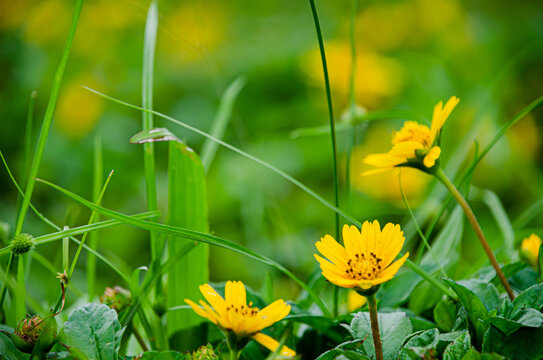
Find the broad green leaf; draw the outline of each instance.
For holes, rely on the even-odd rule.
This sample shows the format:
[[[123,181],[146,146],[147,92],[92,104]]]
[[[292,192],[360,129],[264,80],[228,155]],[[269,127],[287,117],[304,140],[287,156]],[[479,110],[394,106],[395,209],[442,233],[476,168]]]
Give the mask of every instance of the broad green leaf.
[[[498,329],[491,325],[485,334],[482,348],[484,352],[494,352],[502,355],[511,360],[533,360],[543,358],[543,328],[537,328],[523,327],[508,336],[504,334]]]
[[[415,359],[417,360],[422,358],[431,357],[437,353],[436,347],[439,341],[439,331],[436,329],[431,329],[416,333],[415,335],[411,337],[403,347],[400,353],[399,359],[404,360]]]
[[[317,360],[324,360],[343,359],[345,358],[355,360],[369,360],[370,358],[364,353],[362,345],[365,340],[354,340],[345,342],[339,345],[335,348],[325,352],[318,357]]]
[[[456,338],[453,342],[448,345],[443,354],[443,360],[462,360],[465,354],[470,350],[471,346],[471,339],[468,331],[464,331],[461,335]]]
[[[117,318],[117,313],[112,309],[102,304],[91,303],[76,308],[70,315],[64,326],[65,339],[68,346],[73,346],[79,350],[90,359],[103,360],[117,360],[122,335],[124,331]]]
[[[192,358],[191,354],[187,354],[171,351],[159,352],[153,351],[148,352],[144,353],[140,360],[191,360]]]
[[[523,269],[519,271],[514,275],[509,278],[509,280],[511,287],[519,291],[523,291],[539,283],[539,278],[540,276],[538,272],[531,267],[528,266]]]
[[[169,146],[169,181],[168,208],[167,224],[206,233],[208,232],[208,222],[205,171],[197,154],[185,145],[176,141],[170,141]],[[209,281],[209,244],[199,244],[192,252],[173,265],[168,273],[168,290],[167,303],[169,308],[184,304],[184,299],[188,298],[194,301],[202,297],[198,287]],[[167,313],[168,334],[172,348],[179,350],[184,349],[192,349],[206,340],[204,331],[197,326],[207,320],[191,311],[176,311]],[[168,240],[168,253],[172,255],[195,241],[187,238],[171,236]]]
[[[310,315],[290,315],[285,319],[290,321],[302,323],[307,325],[321,332],[329,337],[333,340],[337,342],[341,342],[345,337],[345,329],[341,328],[336,321],[330,318],[322,316]],[[339,331],[342,329],[344,331]]]
[[[536,309],[537,311],[541,311],[543,307],[543,283],[532,286],[524,291],[515,298],[512,303],[510,310],[507,314],[503,314],[507,318],[513,318],[520,310],[530,308]]]
[[[454,325],[457,313],[457,308],[456,304],[452,301],[448,299],[443,299],[435,306],[433,310],[434,320],[439,329],[443,331],[447,332],[451,331]]]
[[[510,263],[503,266],[502,270],[506,278],[508,278],[508,279],[524,269],[528,266],[525,262],[521,261],[517,261],[517,262]],[[493,276],[491,279],[492,284],[495,286],[499,286],[501,283],[499,277],[495,274],[495,270],[490,266],[488,268]]]
[[[502,317],[491,317],[485,320],[486,322],[493,325],[503,333],[508,336],[510,335],[522,327],[526,327],[539,328],[543,323],[543,314],[537,310],[529,308],[531,309],[524,309],[519,311],[513,319],[506,319]]]
[[[470,349],[464,356],[461,360],[499,360],[504,359],[502,356],[494,353],[484,353],[482,354],[478,352],[478,351],[474,349]]]
[[[382,313],[378,314],[378,319],[384,358],[386,360],[396,360],[405,338],[412,332],[412,326],[406,314],[402,312],[394,313]],[[369,313],[365,312],[358,312],[354,317],[350,325],[350,331],[355,339],[366,339],[363,344],[366,354],[371,357],[375,357],[375,351],[372,337]]]
[[[479,297],[473,292],[464,286],[451,280],[445,280],[457,294],[461,302],[467,313],[468,320],[471,328],[475,330],[474,333],[476,334],[475,338],[477,343],[482,343],[483,337],[486,329],[484,325],[480,320],[485,320],[489,317],[488,312],[485,306]]]
[[[490,311],[498,306],[499,298],[498,290],[496,288],[492,283],[485,282],[477,279],[472,279],[468,280],[461,280],[456,283],[465,287],[471,291],[476,294],[483,303],[488,311]]]

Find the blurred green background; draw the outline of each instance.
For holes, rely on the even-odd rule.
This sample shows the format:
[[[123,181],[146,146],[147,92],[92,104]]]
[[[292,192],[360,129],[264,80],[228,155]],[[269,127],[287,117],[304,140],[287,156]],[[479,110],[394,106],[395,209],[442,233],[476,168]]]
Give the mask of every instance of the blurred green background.
[[[397,175],[387,174],[361,178],[363,155],[389,149],[391,129],[398,129],[408,117],[386,115],[387,110],[402,110],[418,118],[430,119],[434,104],[455,94],[462,100],[444,127],[442,159],[451,177],[471,160],[475,139],[483,147],[503,123],[543,92],[543,5],[537,1],[376,0],[359,2],[355,30],[357,53],[355,83],[355,102],[370,114],[386,112],[371,122],[341,116],[349,105],[349,85],[352,66],[349,44],[350,1],[316,1],[323,26],[337,122],[342,206],[361,221],[368,219],[405,224],[410,220],[400,196]],[[326,133],[295,132],[302,128],[326,127],[328,123],[323,77],[309,2],[285,0],[271,1],[160,0],[154,88],[155,109],[208,132],[223,91],[236,77],[243,76],[247,83],[239,96],[224,140],[286,171],[330,201],[334,201],[330,139]],[[141,113],[104,100],[82,88],[82,84],[135,104],[141,103],[141,76],[144,27],[148,0],[87,0],[83,8],[46,151],[39,176],[91,199],[94,136],[102,137],[105,173],[116,170],[103,202],[106,207],[126,213],[142,212],[146,209],[141,146],[128,143],[129,138],[141,129]],[[333,213],[297,188],[263,167],[222,148],[208,171],[208,193],[210,228],[214,234],[243,244],[279,261],[305,280],[316,267],[314,243],[325,234],[334,232]],[[53,77],[68,31],[74,2],[66,0],[0,0],[0,148],[19,179],[24,155],[24,131],[30,92],[37,89],[35,138],[43,117]],[[512,220],[543,196],[542,109],[538,109],[516,124],[485,158],[473,177],[474,187],[495,191]],[[126,226],[101,231],[99,250],[127,271],[149,263],[148,233]],[[210,265],[212,281],[241,279],[258,290],[269,267],[223,249],[212,248]],[[401,178],[408,197],[424,226],[439,208],[443,191],[424,174],[406,170]],[[58,224],[74,226],[87,223],[89,212],[51,189],[38,184],[32,202]],[[467,276],[487,262],[469,227],[456,250],[463,256],[451,276]],[[35,263],[28,287],[31,294],[49,304],[58,296],[58,280]],[[472,204],[493,247],[500,249],[504,235],[479,195],[473,194]],[[0,220],[14,225],[16,193],[4,169],[0,173]],[[159,206],[165,215],[167,208],[167,153],[165,144],[157,144]],[[198,153],[204,138],[155,117],[156,126],[166,126]],[[539,214],[514,236],[517,243],[532,232],[543,235],[543,216]],[[277,295],[293,299],[299,289],[292,282],[276,274]],[[100,289],[117,284],[120,278],[98,261]],[[30,214],[24,230],[37,236],[52,231]],[[60,242],[38,248],[61,269]],[[85,290],[84,260],[80,262],[73,280]],[[419,245],[412,226],[407,226],[408,250]]]

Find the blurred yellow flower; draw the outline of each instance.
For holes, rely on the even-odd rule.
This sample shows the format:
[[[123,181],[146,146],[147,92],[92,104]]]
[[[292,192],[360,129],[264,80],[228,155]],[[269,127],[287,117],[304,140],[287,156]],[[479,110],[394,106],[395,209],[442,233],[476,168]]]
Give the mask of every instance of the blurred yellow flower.
[[[28,10],[31,4],[30,5],[29,1],[20,0],[18,1],[0,1],[0,29],[6,29],[18,26],[25,21],[28,14]]]
[[[375,108],[384,100],[394,96],[399,93],[403,85],[404,72],[400,63],[389,57],[383,56],[372,52],[359,50],[357,53],[356,68],[354,83],[357,104],[370,108]],[[331,89],[336,95],[340,95],[339,101],[343,101],[346,106],[350,89],[351,63],[351,54],[349,45],[344,42],[332,42],[326,44],[326,53]],[[321,60],[319,51],[316,47],[306,56],[302,59],[301,68],[311,83],[317,86],[324,86]]]
[[[27,41],[39,44],[44,44],[62,39],[66,36],[71,18],[71,13],[74,9],[67,5],[65,1],[57,0],[37,1],[31,8],[32,10],[28,16],[27,25],[25,29],[25,37]]]
[[[367,303],[367,301],[366,297],[359,294],[355,291],[354,290],[350,290],[348,294],[347,305],[348,311],[351,312],[362,307],[363,306]]]
[[[264,346],[271,351],[275,351],[280,344],[269,336],[260,332],[262,330],[281,320],[289,314],[290,310],[290,305],[286,304],[282,299],[277,300],[261,310],[252,306],[252,301],[247,305],[246,298],[246,292],[244,284],[240,281],[236,282],[228,281],[225,287],[225,298],[221,297],[209,284],[200,285],[200,290],[207,302],[200,300],[200,306],[188,298],[184,300],[197,314],[211,321],[223,330],[234,333],[238,341],[242,341],[250,337]],[[283,346],[280,353],[284,356],[293,357],[297,354],[290,348]]]
[[[164,31],[163,35],[159,34],[157,47],[162,51],[169,56],[171,61],[177,65],[180,63],[190,63],[204,59],[223,41],[226,33],[226,20],[225,12],[219,2],[209,1],[195,3],[183,4],[172,10],[167,13],[162,20],[164,25],[163,27]]]
[[[326,259],[316,254],[313,254],[320,264],[323,276],[332,283],[338,286],[358,290],[367,291],[380,284],[390,280],[397,272],[407,259],[409,252],[400,259],[393,263],[403,246],[405,238],[399,225],[389,223],[381,230],[379,223],[376,219],[373,223],[365,221],[360,232],[356,226],[343,225],[343,235],[344,247],[329,235],[327,235],[315,244],[319,251]]]
[[[425,125],[421,125],[414,121],[409,121],[405,122],[401,130],[393,133],[392,143],[393,147],[388,153],[370,154],[364,160],[365,163],[378,168],[374,170],[368,171],[362,174],[371,174],[389,170],[397,166],[408,166],[418,168],[423,170],[432,168],[435,164],[440,155],[441,151],[439,144],[441,130],[445,122],[452,111],[460,100],[454,96],[447,101],[444,107],[441,101],[434,108],[432,121],[430,129]]]
[[[82,137],[92,130],[99,117],[103,113],[104,100],[100,97],[83,88],[81,85],[85,85],[94,88],[99,88],[95,79],[89,75],[81,75],[72,80],[62,89],[57,106],[55,117],[55,124],[59,131],[69,138],[73,139],[77,139]]]
[[[530,236],[524,239],[521,244],[521,253],[532,266],[538,267],[539,250],[542,243],[542,239],[536,234],[531,234]]]

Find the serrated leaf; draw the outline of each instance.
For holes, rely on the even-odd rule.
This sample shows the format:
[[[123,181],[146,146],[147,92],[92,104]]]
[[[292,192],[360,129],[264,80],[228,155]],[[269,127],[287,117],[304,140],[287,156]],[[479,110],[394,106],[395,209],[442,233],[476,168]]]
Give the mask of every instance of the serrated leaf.
[[[156,351],[152,351],[144,353],[140,360],[183,360],[187,359],[188,360],[192,358],[190,354],[186,354],[173,351],[158,352]]]
[[[499,360],[504,359],[503,357],[497,354],[493,353],[486,353],[480,354],[477,350],[473,349],[470,349],[462,359],[463,360]]]
[[[80,307],[76,307],[65,324],[64,329],[66,342],[68,346],[72,346],[79,350],[90,359],[103,360],[117,360],[122,335],[124,331],[117,318],[117,313],[112,309],[103,304],[90,303]]]
[[[497,308],[499,300],[499,294],[497,288],[491,283],[486,282],[478,279],[472,279],[468,280],[463,280],[456,282],[465,287],[477,295],[484,305],[487,310],[490,311],[493,309]]]
[[[489,326],[488,330],[485,334],[482,348],[484,352],[493,352],[498,353],[511,360],[531,360],[543,358],[543,328],[534,328],[524,327],[519,329],[510,335],[504,334],[493,326]]]
[[[464,331],[461,335],[456,338],[453,342],[448,345],[443,354],[443,360],[459,360],[463,359],[464,355],[470,350],[471,346],[471,339],[468,331]]]
[[[378,315],[378,319],[383,351],[384,359],[387,360],[397,359],[404,340],[412,331],[412,326],[406,314],[402,312],[384,313]],[[372,339],[370,318],[368,312],[358,312],[354,317],[350,325],[350,330],[355,339],[363,339],[367,338],[363,345],[365,351],[370,357],[375,356],[375,351],[373,341],[368,339]]]
[[[471,328],[475,330],[475,338],[477,343],[481,343],[486,329],[484,324],[480,320],[485,320],[489,317],[488,312],[485,306],[479,297],[473,292],[464,286],[451,280],[445,280],[457,294],[467,313],[467,317]]]
[[[516,297],[513,301],[509,311],[505,316],[507,318],[511,318],[515,317],[518,312],[523,309],[530,308],[536,309],[537,311],[541,311],[543,304],[543,283],[532,286],[524,291]]]
[[[430,357],[437,353],[436,347],[439,341],[439,332],[436,328],[420,332],[411,337],[403,347],[400,353],[399,359],[403,360],[414,359],[426,358],[428,354]]]

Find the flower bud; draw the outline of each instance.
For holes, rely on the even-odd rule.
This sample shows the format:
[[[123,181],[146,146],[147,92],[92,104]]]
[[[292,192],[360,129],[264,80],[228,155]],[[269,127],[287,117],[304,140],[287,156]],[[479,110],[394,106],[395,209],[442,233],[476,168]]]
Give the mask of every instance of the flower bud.
[[[100,302],[104,304],[117,311],[117,314],[129,305],[131,301],[131,295],[130,291],[118,286],[113,287],[115,288],[106,287],[104,294],[100,298]]]
[[[15,330],[15,334],[8,334],[17,348],[21,351],[27,353],[32,353],[39,340],[41,349],[47,352],[52,346],[56,336],[57,327],[55,318],[43,319],[39,316],[33,316],[27,315],[27,317],[21,321],[20,321]]]
[[[217,355],[216,355],[212,346],[213,345],[207,344],[209,345],[202,346],[192,353],[192,360],[214,360],[219,359]]]
[[[28,234],[23,233],[16,235],[11,241],[12,250],[11,248],[12,253],[16,256],[22,255],[28,252],[33,248],[34,244],[33,237]]]
[[[537,234],[532,234],[523,240],[521,244],[521,253],[524,258],[534,267],[538,267],[539,249],[542,243],[541,239]]]

